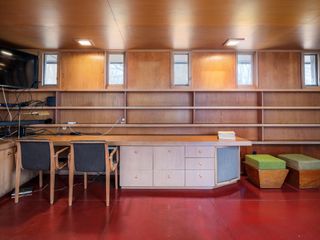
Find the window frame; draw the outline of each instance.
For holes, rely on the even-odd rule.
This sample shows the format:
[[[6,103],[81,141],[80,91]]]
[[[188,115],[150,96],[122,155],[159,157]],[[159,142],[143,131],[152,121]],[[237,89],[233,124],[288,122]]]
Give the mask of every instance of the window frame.
[[[184,88],[191,87],[192,80],[191,69],[191,52],[189,51],[172,51],[171,58],[171,86],[174,88]],[[188,80],[187,84],[175,84],[174,74],[175,58],[174,60],[175,55],[187,55],[188,57]]]
[[[126,53],[122,51],[114,51],[116,52],[110,51],[112,52],[106,52],[106,86],[108,87],[112,87],[117,88],[125,86],[126,82],[126,67],[127,69],[126,62]],[[114,53],[114,55],[119,54],[123,55],[123,82],[120,84],[110,84],[109,81],[109,76],[110,68],[109,70],[110,59],[110,55],[113,55]]]
[[[320,87],[320,79],[319,75],[320,69],[319,63],[320,57],[318,52],[302,52],[301,57],[301,73],[302,87],[305,88],[315,88]],[[316,57],[316,84],[314,85],[307,85],[305,81],[305,55],[315,55]]]
[[[237,88],[256,88],[257,85],[256,80],[257,79],[256,72],[256,68],[257,64],[256,63],[257,59],[256,52],[249,52],[245,51],[247,52],[236,52],[235,67],[236,77],[235,75],[236,83]],[[250,55],[252,60],[251,65],[251,71],[252,83],[250,84],[239,84],[238,79],[238,56],[240,55]]]
[[[59,86],[59,77],[60,69],[59,64],[60,60],[60,56],[59,52],[43,52],[41,56],[42,56],[42,60],[41,69],[42,70],[41,77],[42,78],[41,81],[43,87],[46,87]],[[46,84],[45,81],[46,62],[46,61],[46,55],[57,55],[57,80],[56,84]]]

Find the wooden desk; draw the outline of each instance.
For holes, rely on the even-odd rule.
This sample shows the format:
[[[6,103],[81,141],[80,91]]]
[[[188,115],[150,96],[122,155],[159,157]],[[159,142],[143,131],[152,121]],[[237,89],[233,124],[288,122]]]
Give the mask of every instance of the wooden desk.
[[[167,145],[165,144],[174,145],[179,145],[183,144],[190,143],[198,145],[205,145],[212,144],[215,146],[250,146],[251,142],[245,139],[237,137],[236,140],[218,140],[217,136],[211,135],[194,135],[190,136],[182,135],[78,135],[40,135],[38,136],[27,137],[27,139],[48,139],[52,141],[57,145],[63,145],[68,144],[72,141],[91,140],[100,140],[107,141],[111,145],[121,146],[138,145]]]
[[[109,143],[109,145],[120,146],[120,184],[122,188],[185,188],[189,189],[202,188],[212,188],[236,182],[240,177],[240,146],[250,146],[251,142],[241,138],[236,138],[236,140],[219,140],[217,136],[201,135],[186,136],[184,135],[158,135],[154,136],[146,135],[82,135],[78,136],[72,135],[44,135],[32,137],[34,139],[48,139],[54,142],[55,145],[68,145],[71,141],[86,140],[103,140]]]

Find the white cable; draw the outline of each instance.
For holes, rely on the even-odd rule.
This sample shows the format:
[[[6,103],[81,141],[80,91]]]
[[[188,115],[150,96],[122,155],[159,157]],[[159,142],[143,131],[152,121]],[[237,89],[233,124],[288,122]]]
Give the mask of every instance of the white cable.
[[[115,123],[110,127],[112,128],[109,129],[104,133],[101,135],[106,135],[110,133],[115,126],[119,123],[120,120],[120,123],[123,117],[120,117],[120,118],[115,121],[117,122],[113,122]]]
[[[8,112],[11,123],[13,119],[12,116],[12,115],[8,106],[7,100],[5,94],[4,87],[2,87],[2,91],[4,100],[5,102],[6,108]]]

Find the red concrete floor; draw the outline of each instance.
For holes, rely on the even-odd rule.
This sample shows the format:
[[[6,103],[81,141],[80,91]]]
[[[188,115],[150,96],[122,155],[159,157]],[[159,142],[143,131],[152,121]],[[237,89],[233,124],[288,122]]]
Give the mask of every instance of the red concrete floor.
[[[14,204],[13,200],[6,196],[0,200],[0,239],[20,240],[55,239],[59,240],[66,239],[107,239],[144,240],[181,239],[185,240],[220,239],[224,240],[233,239],[273,239],[320,239],[320,190],[309,190],[299,191],[286,186],[279,190],[261,190],[251,185],[244,177],[239,183],[214,190],[126,190],[112,191],[112,199],[110,208],[106,208],[104,204],[104,190],[102,177],[89,185],[87,192],[83,192],[82,185],[75,186],[75,200],[72,207],[67,206],[67,188],[61,189],[68,180],[64,178],[58,177],[57,184],[56,200],[54,205],[50,207],[48,188],[29,197],[21,198],[20,204]]]

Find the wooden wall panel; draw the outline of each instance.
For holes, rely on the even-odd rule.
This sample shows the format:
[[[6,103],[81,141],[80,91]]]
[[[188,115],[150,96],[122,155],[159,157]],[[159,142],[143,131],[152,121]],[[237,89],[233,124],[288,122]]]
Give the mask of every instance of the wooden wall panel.
[[[193,87],[197,89],[212,89],[235,88],[236,84],[235,79],[236,74],[235,71],[235,53],[215,53],[194,52],[192,55],[192,79]]]
[[[163,89],[170,88],[171,82],[170,83],[171,75],[171,69],[170,62],[171,56],[169,51],[160,51],[158,52],[127,52],[126,58],[127,60],[127,87],[133,89]]]
[[[256,110],[196,110],[195,121],[195,123],[213,123],[211,124],[218,123],[226,124],[231,123],[238,123],[238,124],[242,123],[246,124],[253,123],[258,123],[258,113],[260,113]]]
[[[160,124],[167,123],[192,123],[192,111],[190,110],[128,110],[127,113],[127,123],[143,123],[148,124],[155,123],[153,124],[160,123]]]
[[[145,93],[140,93],[130,92],[128,93],[127,94],[127,102],[128,106],[192,106],[193,102],[193,100],[192,93],[179,92],[171,93],[166,92],[162,93],[153,92]]]
[[[60,70],[59,77],[61,89],[104,89],[106,84],[105,83],[105,56],[104,52],[61,52],[60,55],[60,63],[59,61]]]
[[[259,84],[259,88],[266,89],[292,89],[301,88],[301,56],[299,52],[258,52],[258,68]]]
[[[309,123],[320,124],[320,110],[265,110],[264,113],[264,119],[265,123],[275,123],[279,124],[292,123],[297,123],[302,124]]]
[[[96,124],[108,123],[112,124],[116,122],[120,122],[121,118],[124,117],[124,111],[120,110],[61,110],[60,113],[60,121],[61,123],[70,122],[87,123]]]
[[[45,102],[47,97],[50,96],[55,96],[55,92],[35,92],[22,91],[18,92],[7,92],[6,97],[8,102],[11,103],[16,103],[30,101],[34,101],[38,100],[43,101]]]
[[[268,92],[264,93],[264,105],[267,106],[320,106],[320,93],[318,92],[310,92],[306,93],[300,92]]]
[[[61,94],[61,99],[60,101],[62,106],[123,106],[125,105],[124,100],[124,93],[117,93],[95,92],[66,92],[62,93]]]
[[[310,140],[311,141],[315,140],[319,141],[320,139],[320,128],[303,127],[299,128],[288,128],[284,127],[282,128],[276,127],[278,128],[265,128],[264,132],[264,136],[266,141],[270,140],[271,142],[272,140],[279,141],[306,141]]]
[[[258,102],[258,93],[254,92],[239,92],[241,93],[233,92],[197,92],[195,96],[195,102],[196,106],[257,106]]]

